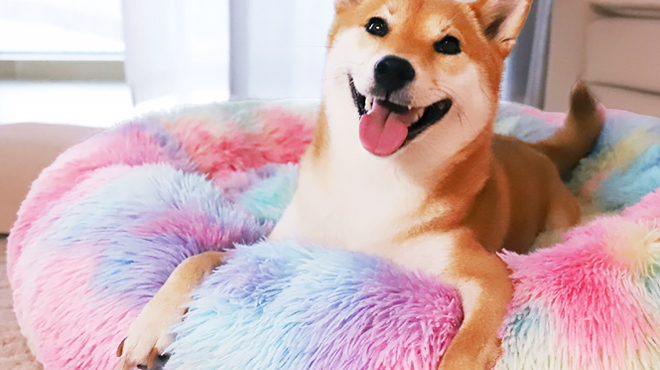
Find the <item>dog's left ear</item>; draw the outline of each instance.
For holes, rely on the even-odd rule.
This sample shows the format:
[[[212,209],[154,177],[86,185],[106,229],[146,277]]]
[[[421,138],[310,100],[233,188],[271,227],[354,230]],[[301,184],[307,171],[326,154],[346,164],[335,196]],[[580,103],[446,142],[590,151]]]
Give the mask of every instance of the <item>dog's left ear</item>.
[[[483,28],[485,34],[488,39],[494,42],[504,56],[508,56],[516,42],[517,37],[526,20],[531,4],[531,0],[476,0],[470,4],[477,16]]]

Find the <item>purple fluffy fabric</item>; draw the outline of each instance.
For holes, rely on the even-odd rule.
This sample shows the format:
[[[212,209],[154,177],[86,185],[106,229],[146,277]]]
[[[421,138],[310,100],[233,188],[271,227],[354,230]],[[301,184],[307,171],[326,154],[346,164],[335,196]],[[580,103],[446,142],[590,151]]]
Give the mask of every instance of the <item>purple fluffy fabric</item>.
[[[192,108],[174,113],[143,118],[105,132],[67,151],[37,179],[22,207],[8,244],[8,269],[18,319],[45,369],[113,369],[118,362],[115,351],[133,320],[181,260],[204,251],[233,251],[234,258],[214,272],[197,292],[184,322],[174,328],[177,337],[167,369],[224,369],[341,370],[435,369],[462,319],[457,293],[432,277],[402,269],[376,257],[290,242],[274,244],[263,241],[291,199],[297,177],[296,163],[311,140],[314,109],[287,109],[265,104],[235,103]],[[501,332],[503,355],[497,369],[660,370],[660,191],[660,120],[608,110],[605,129],[593,154],[577,168],[569,185],[595,213],[611,213],[566,234],[560,245],[525,256],[501,255],[511,269],[516,291]],[[498,130],[533,142],[549,136],[565,117],[515,105],[504,105],[499,114]]]
[[[460,302],[455,292],[432,277],[406,271],[379,258],[334,249],[306,246],[291,241],[284,243],[260,243],[256,245],[239,247],[230,262],[216,271],[195,294],[195,299],[185,321],[176,328],[177,340],[171,349],[173,353],[166,369],[301,369],[390,369],[435,370],[462,319]]]
[[[115,352],[132,321],[182,260],[202,252],[232,250],[236,244],[249,245],[262,241],[282,214],[295,189],[297,167],[287,163],[296,162],[311,140],[312,115],[258,104],[244,111],[221,106],[209,116],[192,115],[149,117],[106,131],[64,153],[34,184],[10,237],[8,263],[17,316],[45,369],[113,369],[118,362]],[[238,247],[235,258],[211,277],[198,292],[184,325],[177,328],[179,333],[167,368],[286,369],[388,369],[397,364],[411,364],[410,369],[432,369],[438,362],[461,321],[460,305],[454,291],[433,279],[402,270],[375,257],[289,243],[285,245],[258,244],[254,247]],[[258,119],[246,119],[245,112]]]

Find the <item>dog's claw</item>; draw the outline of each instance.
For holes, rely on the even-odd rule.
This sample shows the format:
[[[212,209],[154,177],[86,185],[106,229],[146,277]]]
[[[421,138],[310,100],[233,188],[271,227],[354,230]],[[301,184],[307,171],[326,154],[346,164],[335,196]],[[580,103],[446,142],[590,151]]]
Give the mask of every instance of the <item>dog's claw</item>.
[[[126,338],[124,338],[120,344],[117,349],[116,355],[117,357],[121,357],[123,353],[123,348]]]

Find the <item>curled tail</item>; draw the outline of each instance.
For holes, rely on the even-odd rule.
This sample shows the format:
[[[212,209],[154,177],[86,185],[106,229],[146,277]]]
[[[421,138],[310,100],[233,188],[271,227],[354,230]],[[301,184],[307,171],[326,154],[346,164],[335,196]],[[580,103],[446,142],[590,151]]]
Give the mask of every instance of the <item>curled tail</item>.
[[[546,140],[533,144],[534,148],[547,155],[557,166],[562,175],[569,173],[579,162],[581,158],[590,153],[601,133],[604,121],[603,115],[599,109],[599,104],[582,81],[578,81],[572,89],[571,96],[570,108],[563,127],[558,130]]]

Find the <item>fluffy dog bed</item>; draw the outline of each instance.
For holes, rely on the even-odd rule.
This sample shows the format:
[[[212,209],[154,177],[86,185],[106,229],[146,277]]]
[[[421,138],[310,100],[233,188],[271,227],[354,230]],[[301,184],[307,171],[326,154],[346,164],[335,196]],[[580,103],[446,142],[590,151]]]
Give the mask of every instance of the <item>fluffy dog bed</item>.
[[[295,165],[311,139],[314,105],[277,106],[260,103],[233,103],[190,108],[136,119],[102,133],[62,154],[35,182],[9,238],[8,269],[18,320],[46,369],[112,369],[118,362],[115,351],[132,321],[181,260],[201,252],[236,248],[233,259],[213,273],[196,293],[185,321],[174,329],[178,335],[165,369],[344,369],[435,369],[462,319],[457,293],[435,278],[402,269],[376,257],[290,242],[275,245],[262,241],[292,197],[297,173]],[[565,234],[563,243],[523,256],[507,253],[501,256],[512,269],[516,292],[501,332],[503,355],[497,366],[501,369],[660,369],[660,213],[660,125],[660,120],[608,110],[605,129],[593,154],[579,165],[568,182],[589,212],[602,216]],[[549,136],[562,122],[564,115],[546,113],[510,103],[500,109],[497,130],[532,142]]]

